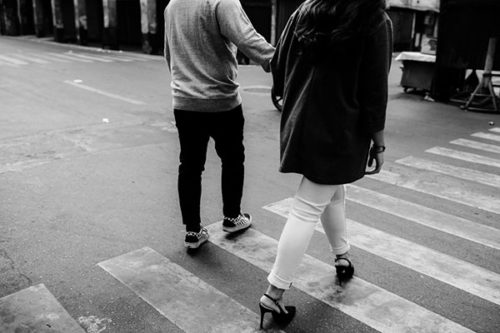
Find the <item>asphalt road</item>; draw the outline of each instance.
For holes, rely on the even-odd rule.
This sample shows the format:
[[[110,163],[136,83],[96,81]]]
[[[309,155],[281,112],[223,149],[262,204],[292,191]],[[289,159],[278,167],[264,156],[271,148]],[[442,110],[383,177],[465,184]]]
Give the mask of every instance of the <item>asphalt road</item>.
[[[285,218],[280,215],[287,207],[282,200],[293,196],[299,177],[278,173],[279,114],[269,99],[270,76],[254,66],[242,66],[239,73],[245,113],[246,179],[243,207],[254,216],[254,226],[249,232],[227,240],[216,223],[221,220],[220,164],[211,145],[203,181],[203,219],[212,232],[212,241],[195,254],[185,252],[176,185],[179,148],[171,106],[168,70],[162,58],[135,53],[107,52],[25,38],[0,38],[0,332],[249,332],[258,329],[258,300],[267,285],[266,276]],[[377,177],[368,177],[349,187],[347,209],[357,278],[344,287],[336,285],[327,243],[320,229],[314,236],[300,280],[286,296],[287,302],[298,306],[297,318],[283,330],[287,332],[499,332],[500,328],[500,115],[465,112],[455,106],[425,101],[420,94],[404,94],[398,84],[401,73],[398,62],[392,68],[386,136],[387,146],[385,172]],[[266,319],[266,327],[275,327]]]

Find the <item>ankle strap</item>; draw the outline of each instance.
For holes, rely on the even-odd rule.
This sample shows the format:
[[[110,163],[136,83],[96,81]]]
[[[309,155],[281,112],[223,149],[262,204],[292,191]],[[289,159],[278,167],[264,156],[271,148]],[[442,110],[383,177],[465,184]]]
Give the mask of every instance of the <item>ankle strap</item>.
[[[336,262],[340,260],[344,260],[348,262],[349,266],[352,266],[352,262],[346,257],[338,257],[335,259],[335,263]]]
[[[280,300],[276,299],[275,299],[270,296],[266,293],[263,295],[272,301],[277,305],[278,305],[278,301]]]

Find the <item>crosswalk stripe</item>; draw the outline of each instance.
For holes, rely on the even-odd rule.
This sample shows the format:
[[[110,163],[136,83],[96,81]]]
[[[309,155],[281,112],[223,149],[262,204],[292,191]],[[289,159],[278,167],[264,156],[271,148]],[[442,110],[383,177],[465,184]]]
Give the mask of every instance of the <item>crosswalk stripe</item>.
[[[347,198],[348,200],[404,219],[416,223],[471,241],[499,250],[500,250],[500,230],[487,226],[469,221],[463,218],[455,216],[436,210],[397,198],[353,185],[348,185],[347,190]]]
[[[294,287],[343,312],[369,326],[381,332],[473,332],[460,325],[403,298],[368,282],[355,277],[348,283],[341,287],[335,281],[335,275],[333,267],[306,254],[298,270]],[[270,272],[276,255],[277,241],[253,229],[248,230],[243,234],[236,237],[226,237],[220,229],[220,224],[216,223],[208,226],[211,236],[210,241],[214,244],[265,271]]]
[[[480,138],[495,141],[500,142],[500,136],[488,133],[479,132],[471,135],[471,136]]]
[[[24,61],[14,58],[3,55],[0,55],[0,60],[3,60],[9,63],[16,65],[27,65],[28,63]]]
[[[411,156],[396,160],[396,163],[410,167],[447,174],[453,177],[459,178],[479,183],[500,188],[500,176],[495,174],[481,172],[476,170],[454,166]]]
[[[359,248],[410,269],[468,292],[496,304],[500,304],[500,275],[477,266],[406,240],[364,225],[355,221],[348,219],[348,231],[351,244]],[[287,218],[291,201],[291,197],[282,201],[263,208],[273,212],[273,206],[284,206],[287,208],[281,208],[274,213]],[[324,233],[323,228],[318,224],[317,230]]]
[[[500,168],[500,160],[479,155],[455,150],[442,147],[434,147],[426,150],[426,152],[434,154],[452,158],[474,163],[476,163]]]
[[[84,54],[72,52],[67,52],[66,55],[70,55],[76,57],[93,61],[95,61],[109,63],[113,62],[113,60],[110,60],[103,57],[96,56],[92,56]]]
[[[458,145],[470,148],[486,151],[500,154],[500,146],[475,141],[466,139],[457,139],[450,142],[452,144]]]
[[[16,57],[26,60],[36,63],[41,64],[47,64],[50,62],[41,59],[25,55],[26,54],[15,54]]]
[[[0,332],[8,333],[21,332],[49,332],[86,333],[60,304],[50,292],[43,284],[39,284],[4,297],[0,299]]]
[[[500,133],[500,127],[496,127],[494,128],[488,129],[493,132]]]
[[[383,171],[378,174],[371,176],[374,179],[393,185],[452,201],[462,204],[498,214],[500,214],[500,201],[498,197],[485,195],[482,192],[472,188],[465,188],[465,184],[460,185],[453,181],[450,181],[444,176],[440,178],[440,183],[428,177],[421,179],[389,171]]]
[[[258,315],[215,288],[208,284],[191,273],[150,248],[143,248],[102,262],[98,265],[128,287],[135,293],[160,313],[187,333],[212,332],[258,332],[259,319]]]
[[[48,54],[52,55],[52,56],[69,60],[80,62],[88,63],[92,63],[93,61],[86,59],[79,58],[77,57],[71,56],[68,54],[61,54],[50,52]]]

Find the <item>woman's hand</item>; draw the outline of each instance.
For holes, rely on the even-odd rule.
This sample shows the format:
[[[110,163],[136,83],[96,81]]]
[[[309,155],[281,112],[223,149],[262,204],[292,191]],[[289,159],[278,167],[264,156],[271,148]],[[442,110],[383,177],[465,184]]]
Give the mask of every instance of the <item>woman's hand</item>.
[[[370,175],[377,174],[381,171],[382,166],[384,163],[384,156],[385,146],[378,146],[374,145],[370,148],[367,170],[365,172],[366,175]],[[375,162],[375,167],[372,171],[368,169],[372,167],[374,160]]]

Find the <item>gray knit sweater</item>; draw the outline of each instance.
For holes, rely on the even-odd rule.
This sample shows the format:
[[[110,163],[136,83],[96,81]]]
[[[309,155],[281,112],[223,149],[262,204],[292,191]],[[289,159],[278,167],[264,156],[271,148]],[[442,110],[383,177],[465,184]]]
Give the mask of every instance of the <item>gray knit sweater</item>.
[[[263,37],[255,31],[238,0],[171,0],[165,10],[165,46],[164,53],[172,78],[171,85],[173,96],[173,108],[180,110],[213,112],[230,110],[241,104],[241,97],[238,91],[236,49],[238,48],[252,60],[267,69],[274,52],[274,47],[265,41]]]

